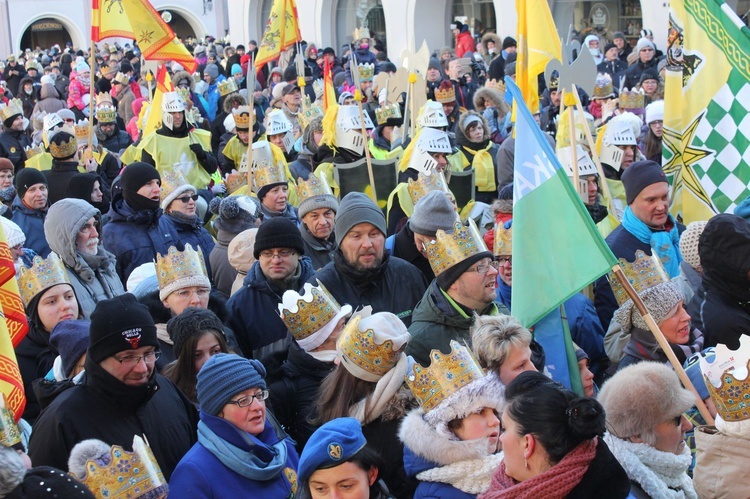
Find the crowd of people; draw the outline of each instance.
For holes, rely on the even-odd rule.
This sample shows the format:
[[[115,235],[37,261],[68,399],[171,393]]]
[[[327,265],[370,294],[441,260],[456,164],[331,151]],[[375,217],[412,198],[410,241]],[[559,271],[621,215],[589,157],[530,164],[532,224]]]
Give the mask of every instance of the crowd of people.
[[[490,33],[475,39],[465,24],[453,22],[454,45],[434,52],[421,79],[427,102],[415,111],[415,128],[403,136],[406,92],[389,93],[378,73],[397,74],[381,42],[360,28],[340,51],[303,42],[285,51],[276,64],[248,72],[258,44],[232,45],[210,37],[184,40],[199,68],[192,74],[175,61],[166,62],[173,90],[161,93],[145,74],[137,45],[101,44],[90,54],[69,45],[10,54],[1,73],[0,216],[30,329],[15,351],[27,401],[22,415],[1,408],[0,497],[35,497],[44,488],[60,497],[109,497],[133,485],[128,497],[169,497],[542,498],[745,497],[750,487],[741,463],[750,449],[746,400],[750,395],[741,371],[715,373],[730,348],[733,355],[750,333],[750,199],[732,213],[684,226],[670,214],[670,188],[661,166],[664,63],[648,29],[632,48],[621,32],[609,40],[590,34],[581,42],[599,64],[593,95],[580,94],[585,113],[562,106],[557,74],[540,88],[540,107],[531,111],[572,179],[591,220],[621,264],[717,424],[709,427],[630,297],[607,276],[563,303],[583,390],[578,394],[561,385],[533,331],[512,316],[513,167],[517,140],[503,77],[515,78],[516,40]],[[362,165],[388,173],[358,191],[351,176]],[[336,103],[326,103],[325,72],[330,71]],[[136,462],[151,460],[158,473],[142,476]],[[107,483],[97,472],[109,466],[115,483]],[[725,453],[732,451],[740,461],[723,468]],[[567,112],[575,114],[576,127],[568,128]]]

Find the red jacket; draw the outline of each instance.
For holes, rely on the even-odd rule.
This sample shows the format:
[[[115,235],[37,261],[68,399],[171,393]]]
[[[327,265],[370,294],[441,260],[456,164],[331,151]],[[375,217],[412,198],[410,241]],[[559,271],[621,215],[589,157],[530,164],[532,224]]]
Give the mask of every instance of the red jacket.
[[[475,52],[475,44],[472,36],[469,31],[465,31],[458,34],[456,38],[456,54],[459,58],[463,57],[466,52]]]

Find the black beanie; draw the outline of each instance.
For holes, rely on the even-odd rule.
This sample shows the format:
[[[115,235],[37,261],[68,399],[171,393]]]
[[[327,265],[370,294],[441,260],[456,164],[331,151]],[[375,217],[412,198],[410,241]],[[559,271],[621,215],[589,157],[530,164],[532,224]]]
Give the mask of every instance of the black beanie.
[[[473,255],[462,261],[447,269],[436,277],[436,282],[443,291],[447,291],[454,282],[475,263],[483,259],[488,258],[492,259],[493,255],[491,252],[487,251]]]
[[[22,168],[15,178],[15,185],[18,196],[21,200],[23,198],[27,190],[32,186],[38,184],[43,184],[48,185],[45,175],[40,171],[34,168]]]
[[[506,49],[510,47],[516,47],[517,43],[515,39],[509,36],[508,36],[504,38],[502,45],[502,50]]]
[[[617,47],[614,43],[610,42],[606,44],[604,48],[603,54],[606,54],[612,48],[617,48]]]
[[[667,183],[668,181],[661,165],[653,161],[646,160],[632,163],[622,174],[621,178],[626,194],[626,202],[630,206],[640,192],[645,188],[653,184],[663,182]]]
[[[147,306],[138,302],[133,294],[127,293],[111,299],[98,302],[90,317],[91,323],[88,356],[92,361],[98,364],[108,357],[127,350],[133,350],[146,346],[159,347],[156,326]]]
[[[172,318],[167,322],[166,329],[169,336],[173,343],[173,351],[176,359],[180,356],[186,340],[191,336],[197,334],[201,335],[210,330],[216,331],[221,334],[224,334],[222,322],[215,313],[207,309],[202,309],[193,307],[189,307],[177,316]]]
[[[121,176],[121,184],[124,198],[131,207],[137,210],[145,209],[156,210],[159,205],[159,201],[155,201],[138,194],[139,189],[154,179],[161,181],[159,173],[154,167],[146,163],[140,162],[136,162],[127,166]]]
[[[275,187],[281,185],[288,185],[287,181],[282,182],[272,183],[271,183],[260,188],[257,194],[258,199],[262,201],[262,200],[269,191]]]
[[[22,114],[18,113],[20,114],[15,114],[9,117],[3,121],[3,125],[7,128],[10,129],[14,122],[17,118],[18,116],[22,116]]]
[[[274,217],[263,222],[257,232],[253,251],[253,255],[257,260],[262,251],[277,248],[288,248],[296,250],[300,255],[304,254],[304,246],[300,231],[292,221],[285,217]]]
[[[71,177],[66,194],[70,198],[81,199],[90,203],[91,203],[91,196],[95,182],[99,181],[98,175],[92,172],[87,173],[78,173]]]

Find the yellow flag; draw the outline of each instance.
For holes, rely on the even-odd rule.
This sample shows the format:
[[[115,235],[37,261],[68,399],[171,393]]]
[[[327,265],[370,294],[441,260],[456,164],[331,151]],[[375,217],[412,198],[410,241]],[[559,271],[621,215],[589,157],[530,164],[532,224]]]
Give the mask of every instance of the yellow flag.
[[[562,60],[562,52],[561,45],[547,0],[516,0],[516,7],[518,18],[517,28],[518,38],[517,43],[516,82],[521,91],[523,99],[532,113],[539,111],[538,88],[537,78],[539,74],[543,73],[548,62],[553,59]]]
[[[151,133],[156,131],[161,125],[162,121],[161,111],[163,94],[174,90],[170,77],[166,70],[166,66],[162,65],[159,69],[157,76],[157,84],[152,101],[149,107],[149,116],[142,132],[142,137],[146,137]]]
[[[269,62],[277,59],[283,51],[298,41],[302,39],[300,31],[295,0],[274,0],[274,1],[258,51],[257,57],[255,61],[255,67],[259,69]]]

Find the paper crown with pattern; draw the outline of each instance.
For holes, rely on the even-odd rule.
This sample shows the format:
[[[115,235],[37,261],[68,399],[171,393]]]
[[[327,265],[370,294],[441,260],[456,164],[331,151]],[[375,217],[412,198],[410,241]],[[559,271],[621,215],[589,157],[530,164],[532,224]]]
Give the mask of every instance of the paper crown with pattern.
[[[455,222],[452,232],[447,232],[441,229],[437,230],[436,239],[424,246],[430,265],[436,277],[460,262],[474,255],[484,252],[489,252],[474,222],[470,219],[468,226],[464,226],[459,222]]]
[[[451,351],[446,355],[438,349],[430,350],[430,365],[426,367],[416,363],[405,377],[406,383],[425,412],[429,412],[450,396],[476,380],[485,377],[485,373],[468,348],[454,340],[450,341]]]
[[[319,79],[314,80],[312,85],[313,87],[314,92],[317,98],[318,98],[324,94],[324,80],[321,78],[317,78]]]
[[[169,247],[166,255],[156,254],[156,272],[160,294],[160,299],[164,299],[176,290],[191,286],[211,287],[208,277],[203,253],[199,245],[194,250],[190,244],[185,244],[184,251],[180,251],[174,246]]]
[[[105,92],[100,92],[96,94],[95,100],[95,104],[98,108],[98,106],[106,104],[113,105],[113,101],[112,98],[109,93]]]
[[[116,123],[117,112],[116,108],[110,104],[104,104],[99,106],[95,110],[95,115],[97,120],[100,124],[107,123]]]
[[[79,145],[88,143],[89,121],[88,119],[84,119],[78,121],[74,126],[74,133],[79,144]]]
[[[750,338],[745,335],[740,335],[740,346],[738,350],[730,350],[725,344],[718,344],[715,348],[715,356],[713,362],[709,363],[704,356],[700,357],[700,367],[704,377],[706,386],[720,416],[726,422],[736,422],[750,420]]]
[[[118,499],[154,499],[166,497],[168,492],[168,484],[149,446],[140,436],[136,435],[133,442],[133,452],[127,451],[120,446],[112,446],[109,452],[98,459],[88,459],[85,464],[85,475],[75,476],[89,488],[97,498]]]
[[[27,159],[29,159],[35,156],[44,152],[44,143],[40,143],[33,147],[29,146],[28,147],[24,149]]]
[[[293,337],[298,341],[308,337],[329,323],[341,310],[341,306],[318,279],[317,286],[304,286],[302,294],[298,294],[299,297],[293,305],[286,303],[279,304],[279,310],[282,320]]]
[[[634,91],[629,91],[628,89],[624,89],[619,95],[619,109],[631,110],[636,109],[634,110],[645,108],[645,96],[642,92],[633,90]]]
[[[448,81],[443,80],[439,87],[435,89],[434,93],[436,101],[440,103],[450,103],[456,101],[455,90],[452,84]]]
[[[286,183],[287,179],[284,165],[280,163],[274,164],[269,163],[267,160],[255,163],[251,170],[252,186],[253,192],[258,193],[262,187],[269,185]]]
[[[445,192],[450,192],[447,186],[447,182],[443,173],[433,169],[429,175],[422,172],[419,173],[416,181],[410,178],[408,179],[407,188],[409,195],[413,204],[416,205],[418,201],[430,192],[437,190]]]
[[[669,282],[670,279],[657,255],[647,255],[641,250],[637,250],[635,254],[635,260],[630,262],[623,258],[619,258],[619,263],[622,270],[628,281],[638,294],[659,284]],[[610,273],[608,277],[612,290],[619,306],[627,302],[630,298],[622,284]]]
[[[128,76],[127,75],[123,73],[118,71],[118,72],[113,79],[116,82],[124,86],[129,85],[130,81]]]
[[[48,135],[49,145],[49,153],[55,158],[66,158],[75,154],[78,147],[78,141],[75,127],[66,124]],[[73,136],[68,141],[57,144],[51,141],[55,135],[61,132],[64,132]]]
[[[504,82],[502,80],[492,79],[491,80],[487,80],[485,83],[485,87],[490,88],[496,89],[497,90],[504,94],[505,94],[506,90],[506,86]]]
[[[558,90],[559,86],[559,79],[560,81],[559,75],[555,74],[551,75],[549,80],[548,87],[549,91],[554,91]]]
[[[8,104],[0,108],[0,120],[4,122],[5,121],[10,118],[17,115],[23,115],[23,106],[21,100],[17,98],[12,98],[8,103]]]
[[[512,226],[506,230],[502,224],[495,225],[493,252],[494,256],[512,256]]]
[[[183,101],[187,102],[190,98],[190,88],[188,87],[178,87],[174,90],[179,94]]]
[[[602,74],[598,74],[596,78],[595,83],[592,99],[602,99],[611,98],[615,96],[612,80],[610,75],[606,73]]]
[[[350,363],[362,370],[379,378],[383,376],[396,365],[406,345],[405,341],[399,348],[394,348],[394,342],[389,339],[380,344],[375,341],[375,331],[372,329],[360,330],[361,316],[355,314],[347,323],[337,341],[337,349],[341,356],[343,363]]]
[[[360,28],[356,28],[353,32],[353,40],[356,41],[363,39],[367,39],[371,38],[371,35],[369,29],[364,26]]]
[[[300,177],[297,182],[298,204],[299,204],[308,199],[318,196],[328,195],[333,196],[333,192],[326,179],[324,176],[318,177],[317,175],[311,174],[308,178],[308,180],[305,180]]]
[[[60,258],[54,252],[49,254],[48,258],[44,259],[40,256],[34,257],[31,268],[21,267],[20,274],[18,278],[19,292],[23,301],[25,306],[28,306],[32,299],[40,293],[53,286],[60,284],[70,284],[68,274]]]
[[[235,121],[236,128],[239,130],[249,130],[250,126],[251,119],[251,115],[252,111],[249,105],[240,105],[240,106],[232,110],[232,114]]]
[[[372,81],[374,77],[375,68],[374,64],[370,63],[358,63],[357,68],[358,72],[360,81]]]
[[[190,185],[180,169],[175,168],[164,170],[161,174],[160,203],[162,202],[172,193],[178,188],[186,185]]]
[[[6,447],[10,447],[21,442],[21,434],[15,420],[13,412],[11,411],[6,402],[5,395],[0,392],[0,445]]]
[[[324,116],[324,112],[318,103],[312,103],[309,96],[305,95],[303,99],[302,105],[298,114],[297,117],[300,126],[303,130],[307,128],[311,121],[318,117]]]
[[[387,104],[376,109],[376,118],[378,125],[382,125],[386,123],[389,119],[395,119],[400,120],[402,117],[400,106],[396,103],[391,104]]]
[[[234,77],[223,80],[217,83],[217,87],[221,97],[225,96],[235,92],[238,92],[239,90],[238,86]]]
[[[241,188],[247,185],[247,175],[243,173],[229,173],[224,181],[227,188],[228,193],[231,194],[235,192]]]

